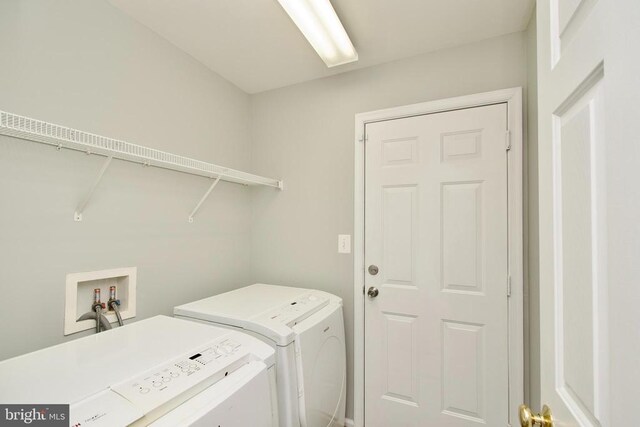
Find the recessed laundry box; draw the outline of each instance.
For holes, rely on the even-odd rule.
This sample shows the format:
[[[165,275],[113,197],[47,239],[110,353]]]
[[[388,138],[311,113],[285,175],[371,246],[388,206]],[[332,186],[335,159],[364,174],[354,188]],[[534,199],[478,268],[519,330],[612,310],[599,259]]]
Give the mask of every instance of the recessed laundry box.
[[[276,350],[276,372],[280,425],[288,427],[343,427],[345,419],[346,360],[342,302],[341,298],[323,291],[262,284],[255,284],[250,286],[183,305],[174,308],[174,316],[214,325],[239,329],[261,339]]]

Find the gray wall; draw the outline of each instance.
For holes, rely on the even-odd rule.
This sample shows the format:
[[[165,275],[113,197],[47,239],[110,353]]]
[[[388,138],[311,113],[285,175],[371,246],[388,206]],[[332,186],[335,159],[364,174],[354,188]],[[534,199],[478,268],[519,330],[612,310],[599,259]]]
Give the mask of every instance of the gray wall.
[[[204,178],[114,161],[86,210],[84,223],[73,222],[73,210],[101,167],[102,158],[69,151],[59,152],[47,146],[0,136],[0,298],[3,303],[0,312],[0,359],[62,342],[65,277],[67,273],[130,266],[138,266],[138,319],[161,313],[170,314],[172,306],[246,284],[250,279],[250,191],[238,185],[220,183],[192,225],[187,222],[188,215],[210,183]],[[0,109],[246,170],[250,167],[249,96],[101,0],[1,0],[0,5]]]
[[[341,296],[345,303],[349,372],[353,374],[353,256],[337,254],[337,234],[353,234],[354,115],[360,112],[509,87],[535,84],[531,66],[532,30],[254,95],[247,95],[143,27],[100,0],[70,0],[65,2],[6,0],[0,2],[0,109],[30,116],[233,167],[285,179],[285,191],[253,190],[221,182],[192,224],[186,222],[188,214],[210,183],[202,178],[114,161],[87,209],[83,223],[73,222],[73,210],[99,170],[103,159],[0,136],[0,289],[4,305],[0,313],[0,359],[63,341],[64,283],[66,273],[127,266],[138,266],[138,319],[161,313],[169,314],[174,305],[258,281],[323,289]],[[349,377],[348,417],[353,417],[353,376]],[[531,266],[535,261],[534,251],[528,255]],[[536,202],[529,193],[530,210]],[[536,158],[529,157],[530,172]]]
[[[254,193],[252,200],[252,280],[323,289],[344,298],[349,371],[347,416],[352,418],[353,410],[353,256],[337,254],[337,234],[353,234],[354,168],[354,115],[360,112],[510,87],[527,85],[527,40],[525,32],[502,37],[305,83],[252,96],[252,166],[256,173],[281,176],[285,181],[285,191],[278,193]]]

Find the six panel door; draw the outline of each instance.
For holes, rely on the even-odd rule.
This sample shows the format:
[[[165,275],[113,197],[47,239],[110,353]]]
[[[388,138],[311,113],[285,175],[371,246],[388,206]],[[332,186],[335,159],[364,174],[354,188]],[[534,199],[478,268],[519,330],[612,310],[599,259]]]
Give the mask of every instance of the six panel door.
[[[508,311],[507,288],[508,264],[507,155],[505,144],[507,127],[507,104],[486,106],[366,124],[365,263],[379,267],[378,274],[365,273],[365,288],[375,287],[380,294],[365,301],[365,422],[368,427],[406,426],[463,427],[481,425],[508,426]]]

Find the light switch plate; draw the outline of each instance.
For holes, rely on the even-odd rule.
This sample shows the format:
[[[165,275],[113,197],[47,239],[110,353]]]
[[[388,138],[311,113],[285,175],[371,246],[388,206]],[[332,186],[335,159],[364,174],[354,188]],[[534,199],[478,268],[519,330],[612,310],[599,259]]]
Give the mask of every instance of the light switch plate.
[[[338,235],[338,253],[342,253],[347,254],[351,253],[351,235],[346,235],[340,234],[342,235]]]

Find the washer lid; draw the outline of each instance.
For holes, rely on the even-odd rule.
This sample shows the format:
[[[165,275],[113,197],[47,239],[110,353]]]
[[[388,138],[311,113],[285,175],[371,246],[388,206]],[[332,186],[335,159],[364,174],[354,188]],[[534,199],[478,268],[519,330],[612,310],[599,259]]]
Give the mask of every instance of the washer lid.
[[[156,316],[97,334],[84,337],[0,362],[0,402],[21,404],[33,402],[58,403],[74,403],[104,390],[113,385],[137,376],[153,367],[158,366],[183,355],[187,351],[198,348],[213,341],[222,341],[229,339],[241,344],[248,352],[269,365],[275,362],[274,349],[260,340],[242,333],[164,316]]]
[[[183,305],[174,308],[174,315],[234,326],[260,334],[270,339],[280,346],[286,346],[295,340],[295,334],[292,327],[330,304],[341,306],[342,302],[340,298],[322,291],[262,284],[253,285]]]

